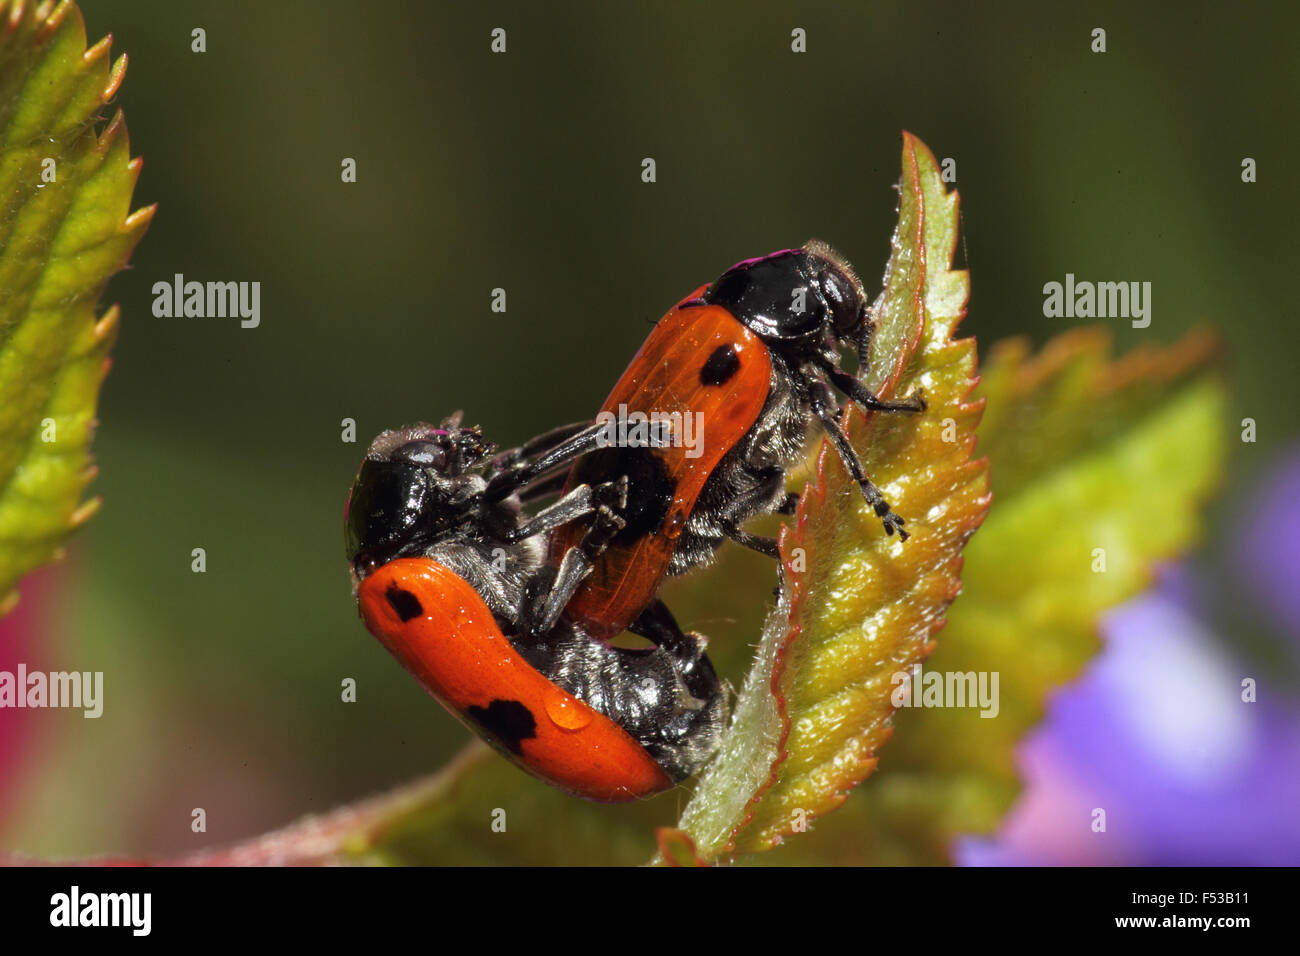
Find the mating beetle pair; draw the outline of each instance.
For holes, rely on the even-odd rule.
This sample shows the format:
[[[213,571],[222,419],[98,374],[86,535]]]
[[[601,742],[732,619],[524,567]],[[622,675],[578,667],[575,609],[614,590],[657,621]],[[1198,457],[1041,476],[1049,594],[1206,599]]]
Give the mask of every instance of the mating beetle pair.
[[[810,421],[817,420],[888,533],[907,538],[903,523],[868,478],[842,427],[835,389],[868,411],[923,411],[921,398],[883,402],[840,366],[840,349],[850,346],[865,366],[873,324],[863,286],[845,260],[817,241],[738,264],[682,300],[658,323],[606,400],[603,412],[624,408],[702,416],[705,440],[693,453],[673,440],[606,448],[600,422],[563,427],[495,457],[477,429],[462,428],[458,419],[383,433],[372,445],[354,484],[345,521],[348,553],[363,618],[371,631],[448,708],[526,770],[572,793],[597,800],[626,800],[663,790],[697,771],[715,752],[726,722],[726,693],[696,635],[683,633],[657,594],[663,579],[706,564],[727,537],[775,558],[776,543],[743,530],[745,521],[762,513],[790,513],[798,497],[786,492],[787,472],[801,458]],[[650,640],[650,650],[617,649],[608,641],[627,629]],[[528,517],[523,506],[557,498]]]

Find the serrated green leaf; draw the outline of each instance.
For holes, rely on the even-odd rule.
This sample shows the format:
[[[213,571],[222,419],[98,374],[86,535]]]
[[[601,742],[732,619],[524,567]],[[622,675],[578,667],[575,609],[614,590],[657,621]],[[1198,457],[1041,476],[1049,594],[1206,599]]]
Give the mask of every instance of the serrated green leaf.
[[[98,502],[81,500],[94,471],[89,455],[97,396],[118,321],[116,307],[96,321],[96,306],[107,280],[124,265],[152,218],[152,207],[130,214],[130,200],[141,162],[132,159],[121,111],[98,133],[95,125],[123,79],[127,57],[111,62],[108,38],[88,50],[80,10],[71,2],[37,5],[14,0],[0,0],[0,613],[17,599],[12,587],[25,572],[56,557],[67,535],[91,516]]]
[[[679,823],[705,860],[769,848],[836,807],[875,766],[877,750],[889,736],[895,676],[926,656],[947,608],[960,590],[961,551],[988,508],[987,462],[969,460],[981,407],[969,398],[976,379],[973,341],[950,339],[968,298],[968,276],[949,269],[957,237],[957,196],[945,190],[935,158],[919,140],[905,134],[898,227],[881,297],[870,365],[862,377],[882,397],[923,389],[928,407],[923,415],[845,413],[850,436],[869,474],[909,525],[910,541],[888,537],[826,441],[820,449],[814,485],[805,490],[795,521],[781,536],[785,573],[782,600],[769,620],[719,758],[708,769]]]
[[[1204,369],[1219,349],[1214,337],[1197,332],[1169,349],[1140,349],[1117,361],[1110,359],[1110,338],[1102,329],[1076,329],[1059,337],[1034,359],[1020,340],[1001,344],[984,364],[985,419],[980,429],[980,449],[989,451],[995,500],[986,523],[967,548],[963,595],[950,611],[948,626],[926,670],[999,673],[998,716],[983,719],[976,708],[916,708],[899,714],[882,773],[868,782],[830,822],[780,851],[778,863],[929,864],[947,862],[954,837],[993,831],[1021,790],[1015,763],[1016,746],[1041,718],[1051,691],[1076,678],[1097,649],[1096,622],[1102,611],[1138,593],[1148,583],[1152,564],[1188,548],[1199,526],[1199,506],[1217,484],[1226,448],[1225,392],[1219,378]],[[1105,550],[1105,572],[1094,571],[1097,547]]]

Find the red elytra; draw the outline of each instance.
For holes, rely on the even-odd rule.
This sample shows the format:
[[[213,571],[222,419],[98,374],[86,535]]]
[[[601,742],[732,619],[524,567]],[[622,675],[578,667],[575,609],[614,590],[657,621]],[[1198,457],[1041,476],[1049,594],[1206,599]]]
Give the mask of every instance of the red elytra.
[[[722,306],[683,304],[697,300],[708,286],[701,286],[664,316],[651,333],[607,398],[601,410],[617,416],[622,405],[628,412],[700,414],[705,428],[699,457],[689,457],[687,447],[680,441],[661,448],[641,448],[638,453],[655,457],[673,486],[672,499],[660,526],[649,533],[620,535],[598,558],[590,574],[565,609],[565,615],[594,637],[609,639],[625,630],[655,597],[672,559],[675,541],[715,466],[757,421],[768,397],[772,357],[763,341]],[[615,448],[592,453],[577,463],[571,472],[565,491],[583,482],[596,482],[620,470],[604,456],[619,454]],[[701,382],[702,370],[713,354],[729,348],[738,364],[723,386],[708,387]],[[556,562],[581,539],[585,527],[573,523],[557,531],[550,540],[550,560]],[[629,504],[635,508],[639,492],[634,474]]]
[[[465,580],[446,567],[427,558],[402,558],[385,564],[366,578],[358,592],[360,611],[366,626],[439,703],[511,760],[531,774],[574,795],[602,802],[627,801],[669,789],[674,783],[648,752],[620,726],[544,677],[516,651],[477,592]]]

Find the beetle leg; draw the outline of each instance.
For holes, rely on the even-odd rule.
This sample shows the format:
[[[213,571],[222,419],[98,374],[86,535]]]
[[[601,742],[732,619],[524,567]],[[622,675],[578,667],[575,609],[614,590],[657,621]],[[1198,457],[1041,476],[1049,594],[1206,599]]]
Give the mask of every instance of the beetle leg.
[[[777,583],[773,589],[773,596],[779,598],[782,588],[784,577],[784,563],[781,558],[778,539],[774,538],[755,535],[738,528],[733,524],[728,523],[723,525],[724,531],[728,537],[745,547],[776,561],[778,574]]]
[[[548,534],[563,525],[584,517],[601,508],[620,509],[626,507],[627,489],[627,479],[624,475],[620,479],[595,486],[580,485],[553,504],[543,509],[525,523],[502,532],[499,536],[504,543],[511,545],[538,534]]]
[[[568,471],[558,470],[550,475],[519,489],[517,493],[520,502],[526,504],[556,495],[560,493],[568,479]]]
[[[694,633],[684,633],[670,610],[661,600],[655,599],[627,629],[649,640],[657,647],[671,654],[684,674],[690,674],[704,655],[706,642],[702,636]]]
[[[850,475],[859,486],[868,504],[881,520],[887,534],[891,535],[897,530],[901,540],[907,540],[909,536],[903,529],[904,519],[892,511],[884,496],[865,474],[858,456],[847,436],[840,426],[840,411],[826,383],[813,378],[809,383],[809,394],[811,407]]]
[[[585,578],[589,575],[596,561],[619,531],[625,526],[625,522],[612,508],[625,506],[626,496],[626,477],[610,482],[593,491],[593,498],[599,498],[606,486],[613,486],[617,490],[603,494],[618,496],[611,504],[599,503],[594,507],[592,523],[579,543],[565,552],[558,566],[548,565],[536,573],[528,583],[520,613],[520,632],[530,637],[535,637],[552,629],[563,610]]]
[[[783,494],[775,508],[770,504],[782,491],[785,478],[784,470],[776,468],[760,468],[751,465],[745,469],[749,480],[749,487],[727,502],[717,519],[725,535],[743,546],[773,558],[779,557],[776,539],[752,534],[741,529],[740,525],[749,518],[758,514],[784,513],[791,495]],[[798,495],[793,495],[794,501],[798,501]]]
[[[517,447],[500,452],[492,458],[491,466],[493,473],[504,470],[523,460],[548,450],[558,445],[589,427],[591,422],[583,421],[560,426],[533,438]]]
[[[586,423],[582,428],[530,460],[520,459],[512,461],[490,479],[485,495],[485,501],[495,502],[507,497],[516,490],[552,470],[568,463],[581,456],[604,446],[604,438],[608,429],[604,422]],[[565,426],[555,431],[562,433],[576,426]],[[507,459],[514,453],[506,453]]]
[[[780,556],[777,539],[758,535],[747,532],[739,528],[733,523],[728,522],[723,524],[723,529],[727,536],[739,544],[766,556],[779,560]]]
[[[870,411],[887,411],[924,412],[927,407],[919,388],[902,401],[884,401],[872,393],[860,380],[825,360],[820,358],[815,362],[829,377],[834,386],[863,408]]]

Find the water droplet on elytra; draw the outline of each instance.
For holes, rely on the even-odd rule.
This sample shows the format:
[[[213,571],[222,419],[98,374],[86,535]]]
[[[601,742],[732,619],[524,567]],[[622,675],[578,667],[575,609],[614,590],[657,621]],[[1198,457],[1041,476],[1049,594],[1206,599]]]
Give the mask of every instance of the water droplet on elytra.
[[[591,709],[564,691],[557,688],[548,693],[545,703],[546,713],[553,723],[562,729],[573,731],[580,730],[591,722],[593,713]]]

